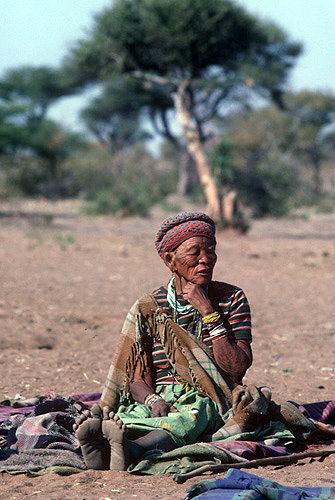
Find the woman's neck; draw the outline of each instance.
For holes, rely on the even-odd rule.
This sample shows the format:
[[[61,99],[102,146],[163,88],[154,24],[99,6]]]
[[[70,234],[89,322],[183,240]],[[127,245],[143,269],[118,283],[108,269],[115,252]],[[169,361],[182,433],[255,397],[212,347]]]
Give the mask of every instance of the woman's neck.
[[[174,284],[176,293],[178,295],[183,295],[183,288],[188,282],[183,278],[176,275],[174,276],[175,280]],[[208,285],[201,285],[204,290],[206,290],[208,289]]]

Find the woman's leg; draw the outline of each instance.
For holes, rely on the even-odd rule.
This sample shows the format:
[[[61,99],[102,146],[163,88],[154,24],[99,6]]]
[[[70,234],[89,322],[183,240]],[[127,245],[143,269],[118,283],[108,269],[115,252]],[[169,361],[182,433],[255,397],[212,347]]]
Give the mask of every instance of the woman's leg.
[[[175,448],[176,444],[167,432],[159,429],[151,431],[147,434],[135,440],[129,440],[126,436],[126,428],[119,416],[113,412],[108,413],[104,412],[104,417],[102,421],[102,432],[108,439],[110,446],[110,470],[126,470],[130,464],[139,460],[148,450],[159,449],[166,452]]]
[[[176,444],[167,432],[159,429],[151,431],[147,434],[135,440],[129,440],[126,436],[126,428],[119,416],[113,412],[109,412],[106,407],[102,412],[98,405],[94,405],[91,413],[87,410],[78,418],[74,426],[75,431],[80,444],[84,459],[86,464],[89,469],[103,470],[126,470],[130,464],[139,460],[148,451],[154,449],[159,449],[166,452],[175,448]]]

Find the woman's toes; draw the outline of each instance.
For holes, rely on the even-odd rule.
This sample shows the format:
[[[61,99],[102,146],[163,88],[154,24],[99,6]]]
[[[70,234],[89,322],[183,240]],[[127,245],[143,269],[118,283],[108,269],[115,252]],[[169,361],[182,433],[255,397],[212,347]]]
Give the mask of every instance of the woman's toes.
[[[102,418],[102,410],[99,404],[94,404],[91,409],[91,413],[94,419],[95,418]]]
[[[76,431],[82,423],[90,418],[91,418],[91,414],[90,410],[84,410],[78,417],[73,425],[74,432],[75,431]]]
[[[103,419],[105,420],[109,420],[110,418],[110,412],[109,408],[105,406],[106,407],[103,407],[102,411]]]

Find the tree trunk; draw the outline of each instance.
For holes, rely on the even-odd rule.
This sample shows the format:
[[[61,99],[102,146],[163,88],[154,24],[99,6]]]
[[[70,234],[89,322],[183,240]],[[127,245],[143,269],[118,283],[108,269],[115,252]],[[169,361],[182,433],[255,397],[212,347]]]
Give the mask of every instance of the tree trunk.
[[[313,194],[315,198],[319,197],[321,193],[321,164],[319,155],[316,153],[312,153],[311,157],[313,169]]]
[[[207,212],[215,221],[220,223],[222,220],[222,215],[219,191],[210,167],[208,160],[201,143],[198,131],[192,121],[192,119],[187,107],[185,96],[185,91],[189,83],[189,80],[184,80],[173,95],[175,106],[177,119],[181,127],[182,133],[186,141],[186,146],[188,151],[194,160],[196,165],[200,181],[207,203]]]
[[[195,169],[194,159],[193,158],[188,151],[184,151],[180,156],[179,175],[177,187],[177,194],[182,196],[186,196],[191,194],[193,185],[200,183],[197,172]]]
[[[236,203],[237,193],[235,190],[231,190],[223,197],[222,204],[223,219],[231,226],[233,225],[234,216],[236,211]]]

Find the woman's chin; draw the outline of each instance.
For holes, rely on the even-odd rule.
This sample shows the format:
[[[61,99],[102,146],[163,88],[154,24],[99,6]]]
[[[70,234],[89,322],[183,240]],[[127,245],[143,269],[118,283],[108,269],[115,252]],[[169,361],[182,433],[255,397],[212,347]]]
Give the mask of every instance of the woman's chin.
[[[212,277],[209,275],[198,275],[194,281],[195,284],[202,286],[207,286],[211,281]]]

